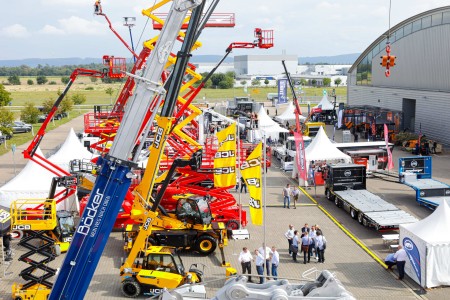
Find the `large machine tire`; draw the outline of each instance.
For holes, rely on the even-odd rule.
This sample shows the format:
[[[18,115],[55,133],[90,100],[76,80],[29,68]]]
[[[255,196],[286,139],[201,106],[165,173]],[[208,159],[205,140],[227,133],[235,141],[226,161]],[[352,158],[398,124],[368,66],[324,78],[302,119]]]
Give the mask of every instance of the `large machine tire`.
[[[335,195],[331,193],[331,191],[327,188],[325,191],[326,198],[331,201],[335,201],[336,197]]]
[[[335,204],[337,207],[341,207],[341,205],[340,201],[336,196],[334,199]]]
[[[129,278],[122,281],[121,288],[122,294],[126,297],[131,298],[135,298],[139,296],[141,292],[141,287],[139,283],[133,278]]]
[[[202,235],[197,239],[195,247],[198,252],[203,255],[208,255],[213,252],[216,248],[217,247],[217,243],[216,239],[211,236],[207,235]]]
[[[239,228],[239,221],[237,220],[231,219],[233,220],[229,220],[226,224],[227,229],[232,230],[238,230]]]
[[[362,212],[359,212],[358,217],[358,222],[361,224],[363,224],[364,216]]]

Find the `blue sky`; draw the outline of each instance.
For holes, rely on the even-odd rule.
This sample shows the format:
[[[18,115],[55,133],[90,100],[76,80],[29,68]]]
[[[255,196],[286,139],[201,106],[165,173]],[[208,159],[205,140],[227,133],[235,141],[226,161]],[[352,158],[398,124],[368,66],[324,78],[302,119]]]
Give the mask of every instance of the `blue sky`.
[[[216,10],[217,13],[235,13],[236,23],[235,28],[206,28],[200,39],[204,45],[194,54],[222,54],[231,42],[253,42],[253,30],[257,27],[274,30],[275,47],[268,50],[253,49],[251,54],[295,54],[299,56],[326,56],[361,52],[382,33],[388,29],[389,13],[389,0],[342,0],[338,1],[302,0],[221,0]],[[2,2],[2,18],[0,18],[0,59],[87,57],[100,57],[104,54],[129,57],[129,53],[108,28],[104,18],[93,15],[93,0],[16,0]],[[148,18],[141,15],[141,10],[153,5],[155,1],[131,0],[102,0],[103,9],[119,32],[128,42],[129,38],[127,28],[122,25],[122,17],[137,17],[136,26],[132,29],[135,42],[143,35],[137,49],[141,48],[142,42],[155,36],[157,32],[152,29],[150,24],[144,27]],[[407,18],[430,9],[448,5],[448,0],[392,0],[391,25],[395,25]],[[250,53],[249,50],[235,50],[233,54]],[[157,12],[166,12],[170,5],[166,5]]]

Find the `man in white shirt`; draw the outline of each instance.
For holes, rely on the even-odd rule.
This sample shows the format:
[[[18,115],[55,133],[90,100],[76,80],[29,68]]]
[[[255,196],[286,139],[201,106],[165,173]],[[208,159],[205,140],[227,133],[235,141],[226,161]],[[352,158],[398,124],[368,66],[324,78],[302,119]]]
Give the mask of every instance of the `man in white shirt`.
[[[279,254],[275,246],[272,246],[271,253],[271,267],[272,265],[271,273],[274,280],[277,280],[278,274],[277,270],[279,263]]]
[[[253,259],[253,258],[252,254],[248,251],[247,247],[244,247],[242,252],[240,254],[238,260],[241,264],[242,268],[242,273],[245,274],[251,274],[251,262]],[[248,276],[249,282],[252,282],[251,277],[252,276]]]
[[[297,262],[297,259],[296,259],[298,251],[299,244],[299,240],[298,231],[296,230],[294,230],[294,237],[292,242],[293,250],[297,250],[292,252],[292,255],[294,262]]]
[[[287,184],[286,187],[283,188],[283,192],[282,193],[284,200],[284,208],[286,208],[286,206],[289,210],[290,206],[290,194],[291,196],[290,184]]]
[[[293,225],[291,224],[289,224],[289,228],[285,234],[285,236],[288,241],[288,245],[289,255],[292,256],[292,254],[291,247],[294,236],[294,230],[295,230]]]
[[[394,255],[394,259],[396,260],[396,263],[399,274],[398,280],[403,280],[404,276],[405,262],[406,264],[407,254],[406,252],[401,245],[400,246],[399,244],[398,249]]]
[[[270,276],[270,259],[271,249],[269,247],[265,247],[265,249],[264,251],[264,247],[261,246],[258,250],[265,258],[266,262],[265,265],[267,276]]]
[[[260,277],[259,276],[260,282],[260,284],[264,283],[264,264],[265,260],[263,255],[257,250],[254,251],[255,255],[255,261],[257,273]]]

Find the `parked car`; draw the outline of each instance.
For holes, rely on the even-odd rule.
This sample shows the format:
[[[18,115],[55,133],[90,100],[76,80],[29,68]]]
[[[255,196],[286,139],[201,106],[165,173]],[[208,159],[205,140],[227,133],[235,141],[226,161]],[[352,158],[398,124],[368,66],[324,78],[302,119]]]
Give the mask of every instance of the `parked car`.
[[[25,122],[18,121],[14,121],[14,123],[12,127],[13,131],[13,133],[23,133],[30,132],[32,129],[32,125],[24,123]]]
[[[11,139],[12,135],[8,135],[10,134],[4,135],[0,130],[0,145],[4,143],[7,140]]]

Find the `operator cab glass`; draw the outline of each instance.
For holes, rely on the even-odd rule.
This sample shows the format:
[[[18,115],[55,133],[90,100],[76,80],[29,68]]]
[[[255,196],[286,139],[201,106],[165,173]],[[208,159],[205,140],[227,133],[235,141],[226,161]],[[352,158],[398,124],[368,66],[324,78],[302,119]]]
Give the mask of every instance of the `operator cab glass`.
[[[59,238],[70,237],[72,236],[75,231],[75,226],[73,217],[71,213],[66,211],[59,211],[57,212],[57,216],[59,223],[59,225],[60,226],[56,227],[57,234],[59,235]]]
[[[184,269],[181,260],[177,254],[173,255],[166,253],[157,253],[153,254],[149,254],[146,258],[146,262],[148,270],[154,270],[167,272],[175,274],[184,274]]]
[[[177,205],[176,213],[179,219],[187,221],[188,223],[199,224],[210,224],[211,220],[211,213],[209,205],[207,201],[200,197],[195,198],[179,199]]]

